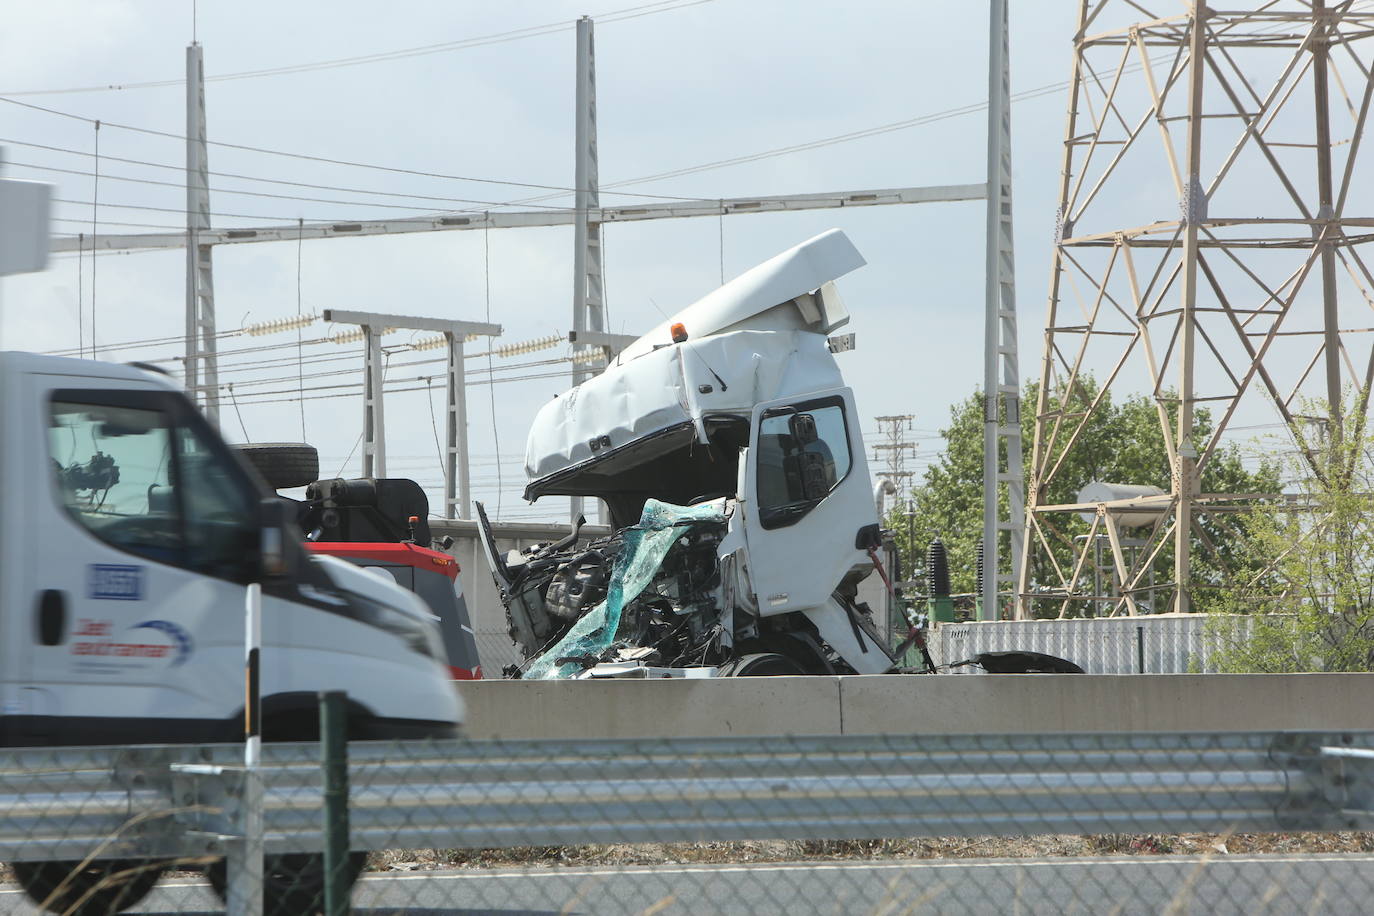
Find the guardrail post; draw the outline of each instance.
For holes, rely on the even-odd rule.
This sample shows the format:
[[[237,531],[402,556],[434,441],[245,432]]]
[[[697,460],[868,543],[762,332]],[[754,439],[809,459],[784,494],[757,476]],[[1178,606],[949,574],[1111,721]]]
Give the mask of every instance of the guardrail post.
[[[349,855],[349,824],[348,811],[349,795],[346,729],[347,723],[346,694],[338,691],[320,692],[320,715],[321,759],[323,775],[324,857],[325,882],[324,895],[324,916],[347,916],[350,905],[351,882],[347,862]]]
[[[226,866],[226,916],[248,916],[262,913],[264,885],[264,836],[263,783],[259,770],[261,749],[260,712],[261,584],[254,582],[245,587],[245,659],[244,768],[240,809],[240,840],[229,845]]]

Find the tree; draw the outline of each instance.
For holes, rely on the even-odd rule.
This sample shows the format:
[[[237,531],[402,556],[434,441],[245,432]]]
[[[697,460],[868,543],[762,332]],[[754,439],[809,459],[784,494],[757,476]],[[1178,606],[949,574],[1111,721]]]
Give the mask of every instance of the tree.
[[[1295,431],[1297,450],[1288,461],[1291,484],[1283,500],[1260,504],[1241,517],[1253,575],[1233,583],[1214,610],[1229,616],[1214,618],[1212,632],[1223,646],[1217,658],[1221,670],[1236,672],[1367,671],[1374,667],[1374,440],[1364,431],[1362,423],[1348,424],[1344,435],[1328,436],[1325,431],[1341,427],[1329,420],[1318,425],[1315,433]],[[1346,417],[1362,417],[1364,405],[1357,400]],[[1248,627],[1238,627],[1233,615],[1248,615]]]
[[[913,494],[914,517],[906,518],[905,507],[898,507],[886,522],[896,533],[904,557],[920,557],[933,537],[942,538],[950,558],[951,580],[955,593],[975,591],[976,553],[982,530],[983,403],[981,393],[977,391],[951,408],[950,425],[944,429],[945,451],[927,470]],[[1156,404],[1145,395],[1131,394],[1116,403],[1108,392],[1095,410],[1076,447],[1070,454],[1046,496],[1049,504],[1075,503],[1078,491],[1092,481],[1155,485],[1166,492],[1170,489],[1170,471]],[[1276,492],[1278,487],[1277,468],[1267,461],[1255,472],[1245,469],[1238,446],[1221,446],[1204,470],[1203,489],[1208,492]],[[1034,410],[1023,408],[1021,420],[1025,454],[1024,479],[1030,479],[1030,446],[1034,432]],[[1091,377],[1078,379],[1073,402],[1083,408],[1097,396],[1099,388]],[[1230,553],[1229,520],[1209,518],[1202,523],[1212,527],[1213,541]],[[1195,421],[1195,445],[1201,446],[1213,429],[1207,410],[1198,410]],[[1218,584],[1228,578],[1204,558],[1198,564],[1197,579]],[[1028,381],[1021,401],[1027,408],[1037,403],[1038,384]],[[1086,534],[1090,526],[1076,517],[1065,523],[1073,534]],[[1031,581],[1052,582],[1050,569],[1032,567]],[[1163,571],[1171,570],[1172,552],[1163,550],[1154,562]],[[1064,546],[1060,564],[1069,563],[1069,549]]]

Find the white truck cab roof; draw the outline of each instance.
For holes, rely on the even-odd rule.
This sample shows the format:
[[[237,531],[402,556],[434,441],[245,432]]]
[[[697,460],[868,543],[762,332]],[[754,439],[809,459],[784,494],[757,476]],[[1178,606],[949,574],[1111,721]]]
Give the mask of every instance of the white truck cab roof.
[[[666,454],[710,442],[714,429],[725,429],[734,418],[746,424],[754,405],[787,395],[842,386],[842,378],[824,336],[850,320],[832,281],[866,263],[843,231],[831,229],[752,268],[686,308],[626,348],[604,372],[543,405],[530,428],[526,454],[529,500],[548,493],[604,496],[618,488],[638,488],[634,470]],[[715,487],[689,480],[682,499]],[[681,323],[688,338],[675,344],[670,330]]]
[[[124,381],[153,385],[160,388],[180,390],[179,386],[170,378],[157,369],[147,368],[132,364],[68,358],[21,351],[0,351],[0,373],[19,375],[29,373],[36,373]]]

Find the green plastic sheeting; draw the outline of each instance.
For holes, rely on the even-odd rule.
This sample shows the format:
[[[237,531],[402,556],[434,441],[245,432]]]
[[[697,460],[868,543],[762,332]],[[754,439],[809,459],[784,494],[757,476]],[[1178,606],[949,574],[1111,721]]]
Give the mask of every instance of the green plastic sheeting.
[[[626,529],[623,534],[622,549],[614,563],[605,599],[575,623],[562,640],[548,649],[525,672],[524,679],[567,679],[585,670],[580,663],[556,664],[557,658],[599,656],[614,642],[621,620],[624,606],[635,599],[651,582],[673,544],[691,527],[700,523],[724,523],[724,513],[718,502],[692,507],[684,507],[650,499],[645,504],[639,524]]]

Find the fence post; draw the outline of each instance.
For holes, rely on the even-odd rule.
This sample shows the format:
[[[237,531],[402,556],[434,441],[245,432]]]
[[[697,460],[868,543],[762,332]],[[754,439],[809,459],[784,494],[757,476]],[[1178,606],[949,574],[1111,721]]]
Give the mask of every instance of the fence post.
[[[350,905],[351,880],[348,867],[349,847],[347,736],[346,694],[340,690],[319,693],[320,706],[321,761],[323,773],[324,867],[325,873],[324,916],[347,916]]]

